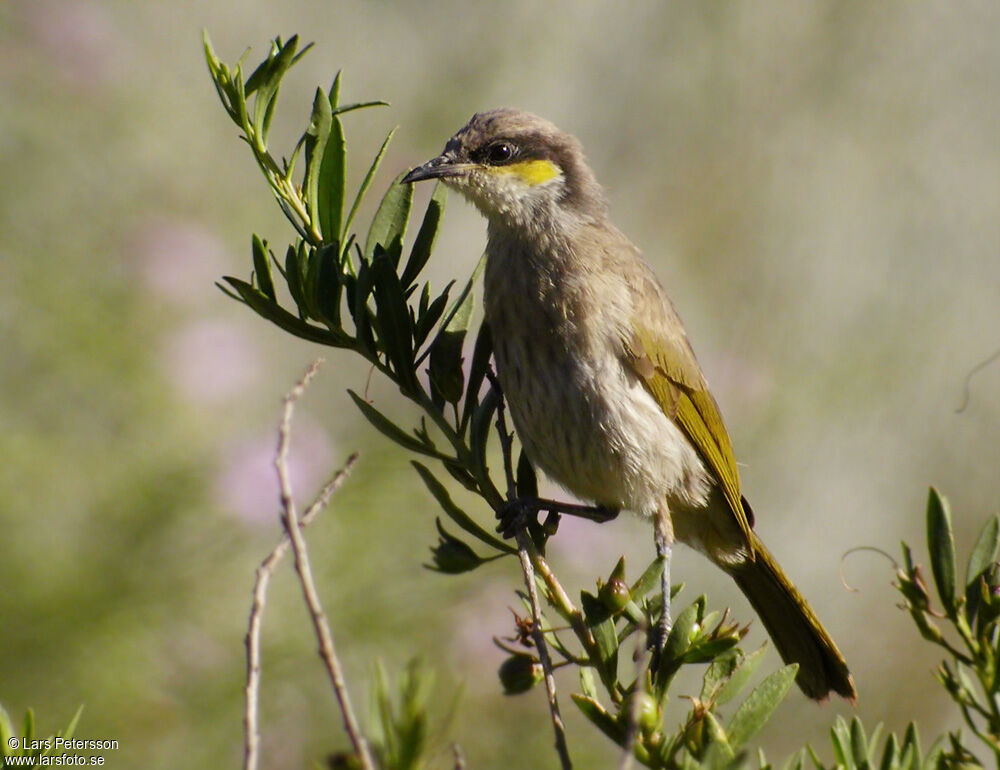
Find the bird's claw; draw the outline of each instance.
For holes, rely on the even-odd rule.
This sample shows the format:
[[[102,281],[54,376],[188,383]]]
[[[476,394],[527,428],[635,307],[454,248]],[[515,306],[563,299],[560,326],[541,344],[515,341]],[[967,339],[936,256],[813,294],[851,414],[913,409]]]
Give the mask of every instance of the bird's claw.
[[[531,498],[518,498],[506,502],[496,515],[499,521],[496,531],[505,539],[513,538],[519,530],[525,529],[532,521],[533,517],[538,515],[539,510],[538,501]]]

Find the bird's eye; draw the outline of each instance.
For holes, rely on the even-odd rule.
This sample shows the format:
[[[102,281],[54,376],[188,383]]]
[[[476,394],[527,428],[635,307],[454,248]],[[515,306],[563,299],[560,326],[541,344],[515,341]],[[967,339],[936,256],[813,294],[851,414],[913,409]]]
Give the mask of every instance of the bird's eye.
[[[487,162],[494,164],[500,164],[509,160],[514,156],[515,152],[514,146],[508,142],[496,142],[488,147],[485,154]]]

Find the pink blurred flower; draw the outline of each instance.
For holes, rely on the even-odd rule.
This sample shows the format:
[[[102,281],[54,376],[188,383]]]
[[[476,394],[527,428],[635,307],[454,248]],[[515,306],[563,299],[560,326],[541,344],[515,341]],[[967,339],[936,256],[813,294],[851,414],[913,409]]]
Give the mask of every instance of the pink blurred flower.
[[[228,262],[223,245],[213,233],[197,224],[162,220],[141,222],[132,245],[143,282],[151,292],[167,300],[180,304],[189,304],[210,298],[215,301],[221,295],[213,284],[226,269]]]
[[[252,384],[258,377],[261,369],[258,352],[252,340],[241,327],[231,322],[218,320],[205,320],[191,323],[177,331],[167,338],[162,360],[168,378],[183,397],[196,404],[215,404],[228,400]]]
[[[258,525],[279,521],[279,488],[274,463],[277,447],[277,431],[225,448],[222,460],[222,468],[215,481],[216,500],[225,511],[248,523]],[[334,471],[334,450],[326,434],[317,427],[308,423],[300,413],[293,430],[289,453],[289,476],[298,505],[308,504]]]
[[[46,59],[56,65],[61,75],[79,85],[100,85],[114,72],[113,53],[121,48],[122,41],[108,10],[99,3],[85,0],[38,0],[22,4],[28,34],[45,52]]]

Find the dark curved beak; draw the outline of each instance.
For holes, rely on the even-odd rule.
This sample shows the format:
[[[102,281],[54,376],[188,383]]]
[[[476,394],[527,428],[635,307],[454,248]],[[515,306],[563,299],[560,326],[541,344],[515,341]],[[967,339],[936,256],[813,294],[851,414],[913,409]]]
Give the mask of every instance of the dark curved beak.
[[[443,154],[413,169],[400,181],[404,184],[408,184],[429,179],[454,177],[463,175],[473,164],[458,162],[447,155]]]

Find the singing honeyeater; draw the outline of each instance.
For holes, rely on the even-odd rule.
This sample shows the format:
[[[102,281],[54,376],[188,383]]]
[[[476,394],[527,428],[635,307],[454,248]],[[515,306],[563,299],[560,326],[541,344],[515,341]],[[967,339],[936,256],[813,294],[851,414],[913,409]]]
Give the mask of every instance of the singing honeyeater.
[[[729,435],[672,302],[637,248],[609,221],[605,199],[576,139],[542,118],[510,108],[478,113],[448,141],[442,154],[410,172],[403,182],[439,178],[473,202],[489,222],[484,283],[486,321],[491,331],[498,376],[518,436],[531,463],[578,497],[610,510],[627,509],[652,518],[669,565],[669,546],[675,538],[701,552],[731,576],[759,614],[784,661],[799,663],[797,682],[807,696],[822,700],[831,690],[853,700],[856,693],[846,663],[827,631],[753,531],[753,516],[743,495]]]

